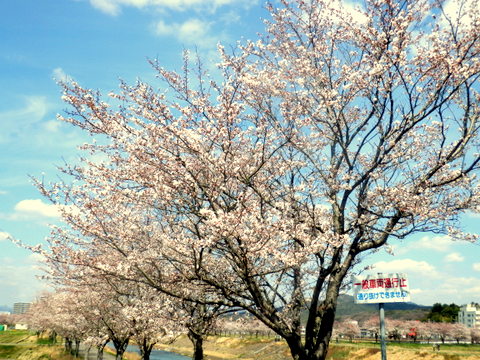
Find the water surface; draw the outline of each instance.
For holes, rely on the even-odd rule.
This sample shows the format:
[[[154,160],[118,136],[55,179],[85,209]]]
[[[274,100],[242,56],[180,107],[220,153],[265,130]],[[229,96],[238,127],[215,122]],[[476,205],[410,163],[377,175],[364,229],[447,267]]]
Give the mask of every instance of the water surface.
[[[185,360],[190,359],[192,358],[188,357],[178,354],[171,352],[160,350],[155,350],[155,349],[151,352],[150,359],[151,360]],[[136,345],[130,345],[127,347],[127,351],[130,352],[141,353]]]

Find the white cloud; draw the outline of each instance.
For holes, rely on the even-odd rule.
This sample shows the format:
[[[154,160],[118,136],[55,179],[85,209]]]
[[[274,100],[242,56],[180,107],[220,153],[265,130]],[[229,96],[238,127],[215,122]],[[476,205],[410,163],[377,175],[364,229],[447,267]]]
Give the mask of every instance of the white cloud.
[[[43,255],[36,253],[31,253],[27,258],[28,262],[32,264],[39,265],[37,264],[45,262],[46,259],[45,258]]]
[[[479,271],[480,273],[480,263],[475,263],[473,264],[472,265],[472,269],[476,271]]]
[[[58,132],[61,126],[61,122],[58,120],[52,120],[45,122],[43,125],[44,129],[48,131],[49,132]]]
[[[443,269],[437,269],[432,265],[425,261],[418,261],[411,259],[401,259],[388,262],[384,261],[377,262],[373,266],[372,273],[376,272],[391,273],[397,272],[406,273],[408,277],[413,302],[420,304],[432,304],[438,302],[464,304],[473,301],[480,296],[480,278],[474,276],[468,277],[459,277],[458,274],[450,272],[447,268]],[[475,270],[480,271],[480,263],[477,263]]]
[[[425,293],[425,290],[416,288],[412,288],[411,290],[410,288],[410,294],[413,295],[417,295]]]
[[[473,18],[475,18],[480,10],[480,2],[477,0],[449,0],[444,3],[443,8],[444,16],[442,17],[442,21],[444,26],[449,26],[447,19],[452,22],[454,26],[458,23],[459,29],[467,29],[471,27]]]
[[[226,24],[239,23],[241,20],[241,16],[239,13],[239,12],[231,10],[222,15],[221,16],[219,19],[222,23]]]
[[[10,234],[6,232],[0,231],[0,241],[3,241],[8,239],[12,236]]]
[[[155,33],[159,36],[174,36],[181,42],[188,45],[197,45],[205,47],[215,47],[219,39],[220,38],[215,39],[209,32],[211,24],[196,18],[192,18],[182,23],[176,23],[166,24],[162,19],[155,24]]]
[[[425,236],[418,240],[410,243],[406,245],[394,245],[393,248],[395,255],[402,255],[407,253],[411,251],[422,250],[429,250],[439,252],[449,252],[454,242],[449,236],[446,235],[442,236]]]
[[[365,24],[369,21],[368,16],[365,15],[359,4],[352,3],[344,1],[343,4],[344,11],[349,15],[351,16],[353,21],[360,24]]]
[[[460,262],[464,261],[464,257],[457,252],[453,252],[455,253],[448,254],[444,259],[448,262]]]
[[[159,9],[167,9],[171,10],[184,11],[188,9],[206,10],[211,12],[215,12],[217,8],[235,3],[245,6],[249,6],[258,2],[258,0],[90,0],[91,5],[97,9],[109,15],[114,16],[119,15],[123,7],[134,7],[140,9],[151,7]]]
[[[449,236],[445,235],[443,236],[432,236],[434,237],[427,236],[423,237],[417,242],[414,245],[415,248],[419,248],[428,249],[440,252],[448,252],[453,244],[453,240]]]
[[[114,1],[110,0],[90,0],[91,5],[97,9],[109,15],[114,16],[118,15],[120,12],[120,5]]]
[[[2,134],[0,134],[0,142],[6,140],[12,136],[17,136],[26,130],[27,127],[42,120],[46,115],[49,107],[46,100],[46,97],[42,96],[26,96],[24,106],[16,109],[0,112],[0,122],[2,125]]]
[[[58,209],[56,205],[44,203],[41,199],[27,199],[19,202],[15,205],[15,217],[20,218],[43,217],[55,218],[60,215]]]
[[[70,81],[73,78],[67,74],[65,72],[62,68],[58,67],[59,68],[55,68],[52,72],[52,76],[55,81],[66,82]]]
[[[22,103],[17,106],[13,106],[8,110],[0,111],[0,122],[1,126],[0,137],[0,144],[8,144],[10,150],[9,155],[12,162],[16,160],[26,160],[20,156],[28,150],[34,156],[37,148],[43,152],[48,150],[53,155],[58,157],[58,148],[62,148],[70,150],[82,142],[86,135],[82,133],[77,129],[70,129],[68,133],[62,130],[62,122],[54,118],[49,118],[52,106],[45,96],[25,96]],[[61,153],[66,156],[65,151]],[[36,158],[36,156],[30,158]]]
[[[438,273],[434,266],[425,261],[418,261],[410,259],[397,259],[399,260],[387,261],[381,261],[373,264],[373,271],[388,273],[396,272],[411,273],[420,273],[426,275],[424,276],[437,277]]]
[[[480,207],[475,211],[477,212],[469,211],[467,212],[466,215],[471,218],[480,218]]]
[[[40,271],[45,268],[45,264],[46,260],[44,256],[40,254],[36,253],[34,253],[29,255],[26,259],[26,263],[32,267],[34,269]]]
[[[165,36],[174,34],[175,30],[174,31],[174,26],[170,26],[165,23],[165,22],[161,20],[157,22],[157,23],[155,26],[155,33],[160,36]]]
[[[179,33],[178,38],[183,42],[192,44],[193,43],[201,43],[205,42],[205,38],[207,33],[210,26],[209,24],[198,19],[190,19],[179,26]]]
[[[41,274],[38,268],[39,264],[31,259],[27,259],[26,263],[9,258],[0,258],[2,265],[0,268],[0,283],[2,287],[2,304],[12,305],[15,302],[29,302],[34,301],[36,296],[38,293],[47,289],[47,284],[40,282],[36,276]]]
[[[435,290],[439,296],[442,293],[443,297],[447,297],[452,300],[442,301],[443,302],[453,302],[462,304],[472,301],[480,296],[480,292],[479,279],[472,277],[467,278],[463,277],[458,277],[452,276],[445,274],[444,278],[437,288]]]

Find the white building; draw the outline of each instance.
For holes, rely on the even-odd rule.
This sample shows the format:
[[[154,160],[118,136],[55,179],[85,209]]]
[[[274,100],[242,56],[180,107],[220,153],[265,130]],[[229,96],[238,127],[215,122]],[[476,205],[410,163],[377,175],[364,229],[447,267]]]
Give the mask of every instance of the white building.
[[[472,303],[472,304],[463,305],[460,309],[458,315],[458,322],[465,325],[470,328],[480,328],[480,305]]]
[[[31,303],[14,303],[13,306],[13,314],[23,314],[27,313],[31,305]]]

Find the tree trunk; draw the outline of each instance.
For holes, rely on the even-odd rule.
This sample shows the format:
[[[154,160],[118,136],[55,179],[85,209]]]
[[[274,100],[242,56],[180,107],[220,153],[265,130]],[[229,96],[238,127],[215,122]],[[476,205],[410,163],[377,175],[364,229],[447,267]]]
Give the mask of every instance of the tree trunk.
[[[97,360],[103,360],[103,351],[106,345],[106,343],[103,344],[98,346],[97,347]]]
[[[125,339],[120,339],[112,340],[113,343],[116,351],[116,355],[115,359],[118,360],[122,360],[123,355],[126,350],[127,346],[128,346],[129,338]]]
[[[154,343],[149,343],[145,338],[144,340],[140,347],[139,346],[141,358],[143,360],[149,360],[151,352],[154,346]]]
[[[296,360],[325,360],[327,356],[329,345],[331,339],[336,310],[338,296],[340,287],[348,267],[345,267],[338,272],[335,277],[331,278],[329,281],[324,300],[320,302],[316,301],[312,302],[307,323],[305,337],[305,343],[302,345],[302,337],[299,331],[285,338],[290,349],[292,358]],[[324,281],[317,283],[320,285]],[[320,295],[320,291],[318,291],[318,296]],[[318,290],[322,287],[318,286]]]
[[[75,340],[75,346],[73,350],[73,355],[76,357],[80,356],[79,355],[80,340]]]
[[[89,345],[86,349],[84,359],[87,360],[89,359],[90,349],[91,351],[91,345]]]
[[[204,359],[203,348],[203,336],[195,333],[189,329],[188,336],[191,341],[193,345],[193,354],[192,359],[195,360],[202,360]]]
[[[72,350],[72,339],[71,341],[68,337],[66,338],[65,339],[65,351],[70,354],[71,354]]]
[[[52,331],[50,335],[50,339],[52,343],[52,344],[56,344],[56,339],[57,335],[55,331]]]

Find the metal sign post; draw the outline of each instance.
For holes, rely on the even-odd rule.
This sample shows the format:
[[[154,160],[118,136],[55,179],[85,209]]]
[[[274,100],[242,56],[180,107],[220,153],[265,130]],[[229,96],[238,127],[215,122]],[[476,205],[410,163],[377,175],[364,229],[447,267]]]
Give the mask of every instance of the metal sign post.
[[[384,305],[384,303],[379,303],[379,307],[380,327],[380,332],[381,352],[381,359],[383,360],[387,360],[386,349],[386,344],[385,333],[386,335],[385,326]]]
[[[382,360],[387,360],[386,350],[384,304],[385,303],[406,302],[410,301],[410,293],[408,280],[406,274],[400,273],[380,273],[373,275],[361,278],[357,277],[353,278],[354,299],[356,304],[364,304],[379,303],[380,328],[380,335]]]

